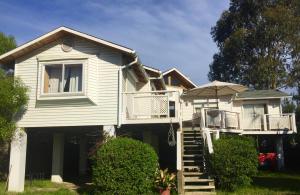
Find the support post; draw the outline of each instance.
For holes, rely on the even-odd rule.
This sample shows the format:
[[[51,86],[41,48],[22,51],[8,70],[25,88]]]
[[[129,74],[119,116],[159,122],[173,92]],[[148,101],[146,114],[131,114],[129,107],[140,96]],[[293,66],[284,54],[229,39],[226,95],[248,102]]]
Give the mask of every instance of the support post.
[[[106,125],[104,126],[103,127],[103,131],[109,135],[111,137],[116,137],[116,133],[115,126],[113,125]]]
[[[9,172],[8,191],[11,192],[23,192],[24,190],[25,173],[26,159],[27,138],[27,136],[26,132],[18,128],[15,132],[12,140],[11,143],[10,155]]]
[[[277,166],[278,170],[280,170],[284,169],[284,157],[283,144],[283,140],[282,136],[278,136],[276,140],[276,144],[277,160]]]
[[[84,175],[86,174],[87,164],[87,140],[86,136],[82,136],[81,138],[80,136],[79,145],[79,173],[80,175]]]
[[[212,134],[214,135],[214,139],[217,140],[220,138],[220,132],[221,131],[217,130]]]
[[[51,181],[54,182],[59,183],[63,182],[63,169],[64,151],[64,135],[59,133],[57,133],[53,135],[53,143],[52,162],[52,170]]]

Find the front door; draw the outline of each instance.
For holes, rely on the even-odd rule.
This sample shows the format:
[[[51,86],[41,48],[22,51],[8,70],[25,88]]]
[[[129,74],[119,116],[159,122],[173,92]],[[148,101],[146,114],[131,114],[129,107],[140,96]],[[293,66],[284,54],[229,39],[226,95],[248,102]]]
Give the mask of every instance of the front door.
[[[265,105],[263,104],[244,104],[243,107],[243,129],[259,130],[263,129],[263,117],[265,113]]]

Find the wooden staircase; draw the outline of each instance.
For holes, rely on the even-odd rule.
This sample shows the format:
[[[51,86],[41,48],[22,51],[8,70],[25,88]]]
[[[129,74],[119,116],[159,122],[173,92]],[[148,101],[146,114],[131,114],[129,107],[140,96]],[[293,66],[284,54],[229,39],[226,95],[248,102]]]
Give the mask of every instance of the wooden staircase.
[[[204,142],[200,128],[185,127],[183,130],[182,154],[182,160],[183,182],[183,190],[185,195],[192,195],[211,194],[215,194],[215,189],[214,180],[209,178],[207,173],[205,173],[205,165],[203,149],[204,149]]]

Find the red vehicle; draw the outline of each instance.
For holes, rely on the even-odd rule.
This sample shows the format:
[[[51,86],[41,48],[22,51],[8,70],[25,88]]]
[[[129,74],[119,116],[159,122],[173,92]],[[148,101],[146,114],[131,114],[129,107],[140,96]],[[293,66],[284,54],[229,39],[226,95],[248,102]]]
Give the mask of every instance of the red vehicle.
[[[264,169],[275,170],[277,166],[277,154],[275,153],[260,153],[258,159],[259,159],[259,163],[260,167]]]

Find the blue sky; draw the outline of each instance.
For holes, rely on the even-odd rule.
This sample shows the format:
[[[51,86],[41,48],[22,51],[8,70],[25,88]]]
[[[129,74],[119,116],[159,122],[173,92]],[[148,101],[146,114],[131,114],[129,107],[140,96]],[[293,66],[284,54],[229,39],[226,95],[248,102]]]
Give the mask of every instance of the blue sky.
[[[216,45],[212,40],[210,33],[211,27],[214,26],[223,11],[229,7],[229,0],[127,0],[55,0],[50,1],[42,0],[28,0],[24,1],[8,0],[0,0],[0,31],[15,36],[17,41],[18,45],[33,39],[60,26],[66,26],[111,41],[127,46],[136,50],[144,64],[159,68],[164,71],[175,66],[199,85],[207,82],[207,75],[213,54],[217,51]]]

